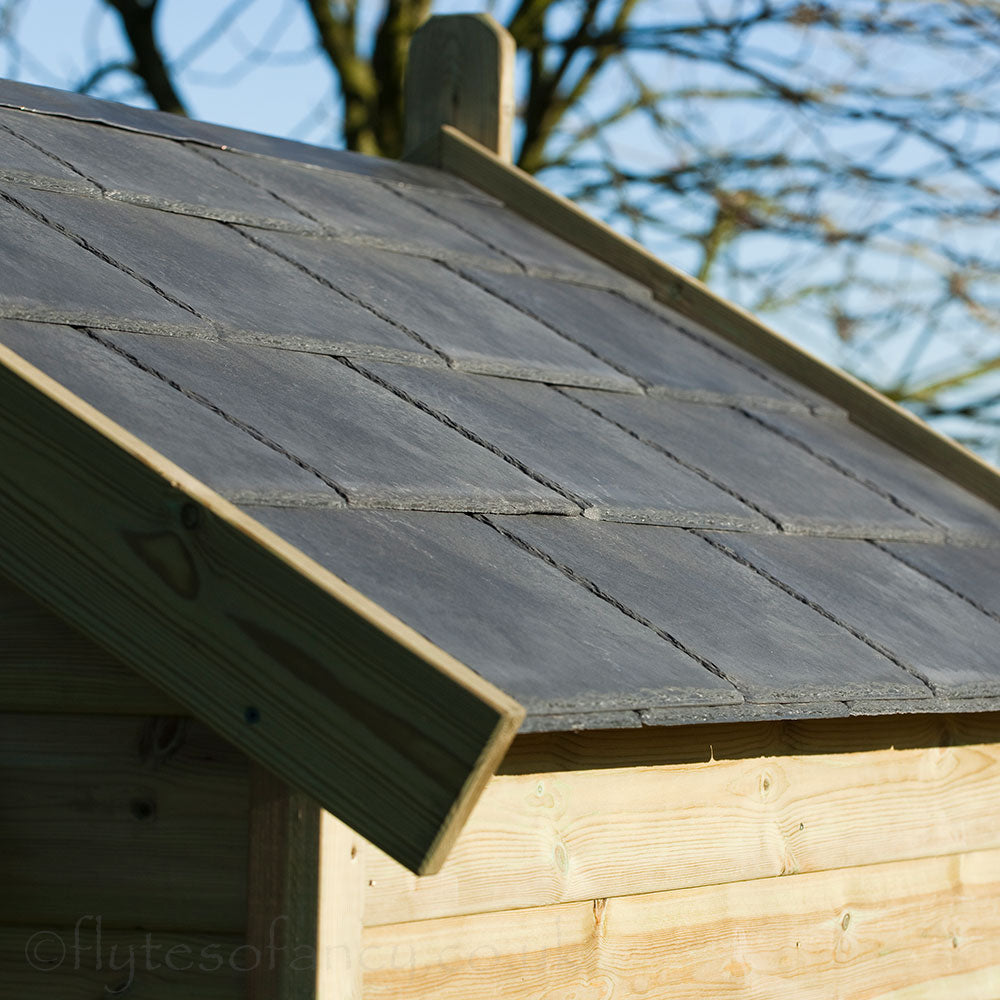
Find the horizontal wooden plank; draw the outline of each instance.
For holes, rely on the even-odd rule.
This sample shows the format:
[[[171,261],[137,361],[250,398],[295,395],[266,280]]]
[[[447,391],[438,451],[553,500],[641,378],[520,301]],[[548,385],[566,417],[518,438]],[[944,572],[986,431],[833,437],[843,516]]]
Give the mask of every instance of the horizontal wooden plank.
[[[721,298],[696,279],[662,261],[634,241],[618,233],[452,127],[444,125],[437,140],[426,143],[411,155],[412,160],[442,167],[504,202],[509,208],[650,288],[658,300],[724,337],[847,410],[856,423],[993,504],[1000,506],[1000,476],[992,465],[929,426],[858,379],[826,363],[785,338],[745,310]]]
[[[317,799],[319,803],[415,871],[437,868],[518,727],[524,712],[518,704],[15,354],[0,346],[0,431],[5,443],[0,489],[0,567],[9,578],[168,693],[259,762]]]
[[[365,1000],[474,1000],[549,1000],[573,997],[589,1000],[636,1000],[662,996],[677,1000],[761,1000],[898,999],[953,1000],[955,983],[974,974],[975,996],[1000,994],[1000,850],[851,869],[561,905],[511,913],[497,913],[371,928],[364,935]]]
[[[980,745],[796,756],[765,756],[682,764],[499,776],[488,787],[447,863],[436,876],[418,879],[374,849],[367,861],[366,923],[372,925],[729,882],[1000,847],[1000,743]]]
[[[884,749],[907,749],[1000,743],[1000,712],[973,712],[957,714],[913,714],[763,721],[593,731],[520,734],[514,741],[497,774],[527,774],[607,768],[693,763],[774,756],[853,753]]]
[[[143,719],[125,716],[0,714],[0,923],[65,924],[85,914],[101,914],[105,927],[194,928],[204,931],[243,933],[246,926],[248,831],[248,762],[244,755],[196,721],[166,717]]]
[[[3,995],[21,1000],[84,1000],[121,995],[137,1000],[244,1000],[246,974],[243,970],[267,958],[246,950],[242,936],[176,932],[151,932],[116,930],[99,925],[93,915],[69,926],[0,926],[0,981]]]
[[[4,578],[0,575],[0,712],[86,712],[111,714],[170,715],[185,714],[186,709]]]

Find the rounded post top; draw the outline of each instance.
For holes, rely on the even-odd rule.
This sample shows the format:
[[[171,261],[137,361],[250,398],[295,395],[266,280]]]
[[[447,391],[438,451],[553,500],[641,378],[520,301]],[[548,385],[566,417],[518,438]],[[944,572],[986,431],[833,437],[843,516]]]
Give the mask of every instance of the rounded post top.
[[[508,162],[512,159],[512,128],[514,113],[514,79],[515,45],[511,34],[488,13],[432,16],[418,29],[411,41],[404,89],[406,126],[403,155],[408,155],[437,136],[442,125],[452,125]]]

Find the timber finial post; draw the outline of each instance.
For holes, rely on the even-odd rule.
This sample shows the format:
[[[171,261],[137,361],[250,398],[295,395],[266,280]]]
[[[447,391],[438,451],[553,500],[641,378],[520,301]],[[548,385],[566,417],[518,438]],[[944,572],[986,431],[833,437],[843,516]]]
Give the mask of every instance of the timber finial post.
[[[415,33],[411,42],[404,89],[405,109],[404,156],[408,156],[438,135],[441,125],[452,125],[508,162],[512,160],[512,127],[514,115],[514,77],[515,45],[511,34],[488,13],[431,16]]]

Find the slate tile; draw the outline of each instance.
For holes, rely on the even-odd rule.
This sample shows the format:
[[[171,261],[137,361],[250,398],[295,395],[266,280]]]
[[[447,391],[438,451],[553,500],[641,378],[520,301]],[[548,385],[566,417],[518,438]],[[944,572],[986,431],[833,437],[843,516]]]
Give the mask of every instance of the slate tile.
[[[120,323],[122,316],[127,316],[132,327],[143,331],[162,332],[183,329],[207,330],[206,325],[190,313],[171,303],[128,275],[84,249],[12,202],[13,197],[27,201],[40,193],[29,189],[12,187],[0,192],[0,316],[103,326]],[[64,194],[66,201],[86,201],[101,204],[95,199],[78,199]]]
[[[0,320],[0,342],[209,486],[235,502],[297,503],[337,506],[342,504],[336,492],[313,475],[208,409],[147,372],[142,371],[112,349],[71,328]]]
[[[493,203],[497,201],[469,183],[441,169],[347,151],[311,145],[292,140],[221,126],[192,123],[200,128],[196,137],[217,162],[237,171],[249,156],[262,156],[287,161],[302,167],[318,168],[375,179],[389,184],[431,189],[461,197]]]
[[[927,687],[850,633],[690,531],[678,528],[591,522],[584,519],[525,516],[493,518],[507,530],[581,576],[721,670],[751,702],[816,702],[857,698],[930,698]]]
[[[939,544],[901,543],[888,543],[885,547],[903,560],[983,608],[1000,619],[1000,548],[957,547],[953,545]]]
[[[323,356],[251,346],[213,343],[186,338],[154,338],[113,334],[113,342],[171,380],[202,397],[336,483],[354,506],[498,512],[541,511],[566,512],[577,508],[483,448],[337,361]]]
[[[424,341],[444,354],[452,366],[461,370],[582,386],[593,386],[626,391],[639,391],[637,384],[547,328],[437,262],[423,258],[311,238],[270,234],[261,235],[261,241],[319,274],[336,286],[379,310],[383,315],[415,332]]]
[[[482,522],[458,515],[386,512],[261,510],[253,515],[373,600],[526,705],[531,712],[597,710],[660,705],[728,704],[740,701],[737,691],[677,648]]]
[[[804,406],[792,393],[757,373],[766,367],[755,360],[730,360],[743,358],[738,351],[720,343],[717,350],[681,331],[678,327],[627,298],[611,292],[549,279],[469,268],[470,277],[543,321],[645,383],[694,400],[716,400],[733,396],[763,400],[772,405]]]
[[[0,122],[0,179],[12,181],[55,190],[64,190],[97,195],[99,189],[58,161],[36,149],[23,140],[7,131]]]
[[[614,288],[633,288],[636,282],[586,253],[503,206],[470,200],[451,198],[433,191],[413,188],[405,192],[406,198],[425,207],[441,218],[451,221],[523,267],[546,274],[560,274],[602,286]]]
[[[591,517],[670,524],[769,529],[767,521],[722,490],[580,407],[555,390],[539,384],[398,365],[364,363],[365,370],[445,416],[579,499]]]
[[[299,213],[228,171],[170,139],[43,115],[0,111],[0,123],[76,168],[114,197],[171,211],[233,221],[257,221],[280,227],[300,230],[315,228]]]
[[[856,540],[783,536],[753,536],[733,533],[713,536],[753,564],[763,569],[888,651],[931,684],[938,696],[956,698],[972,698],[1000,695],[1000,624],[939,585],[870,543]]]
[[[1000,543],[1000,510],[965,490],[956,483],[845,419],[830,419],[804,415],[760,412],[759,418],[818,454],[849,470],[861,479],[892,495],[912,510],[943,525],[950,536]]]
[[[469,257],[487,262],[500,258],[484,242],[469,235],[447,220],[438,218],[368,177],[302,166],[264,157],[245,157],[236,162],[225,160],[232,170],[299,209],[330,232],[348,238],[365,238],[387,248],[415,250],[435,257],[448,256]],[[440,195],[447,201],[458,200],[449,195]]]
[[[701,470],[777,520],[785,531],[792,533],[817,533],[850,537],[927,537],[934,530],[880,496],[737,411],[728,407],[694,404],[665,399],[569,389],[565,392]]]
[[[291,347],[380,357],[435,360],[432,354],[411,337],[267,251],[255,245],[232,228],[215,221],[162,213],[151,219],[149,210],[119,203],[26,190],[18,195],[24,202],[59,223],[195,310],[199,315],[251,335],[249,339]],[[155,239],[150,238],[150,224],[155,221]]]
[[[0,107],[52,114],[80,121],[100,123],[136,132],[202,143],[234,156],[244,153],[277,157],[287,160],[380,178],[390,182],[429,187],[475,197],[485,197],[471,185],[439,169],[306,144],[297,141],[209,123],[78,94],[9,80],[0,80]]]

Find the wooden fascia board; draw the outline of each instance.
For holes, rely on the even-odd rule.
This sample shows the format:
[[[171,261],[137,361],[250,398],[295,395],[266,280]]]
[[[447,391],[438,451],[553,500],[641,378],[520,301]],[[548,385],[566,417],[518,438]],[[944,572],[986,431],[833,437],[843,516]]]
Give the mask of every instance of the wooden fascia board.
[[[0,571],[165,691],[253,758],[318,800],[320,804],[412,870],[423,873],[436,871],[520,725],[524,711],[519,704],[7,348],[0,349]]]
[[[657,300],[730,341],[846,410],[855,423],[1000,508],[1000,471],[855,377],[821,360],[779,334],[747,311],[717,295],[701,282],[664,262],[634,241],[621,235],[451,126],[443,126],[438,136],[407,157],[410,161],[438,167],[463,179],[504,203],[508,208],[648,287]]]

